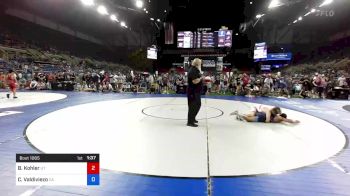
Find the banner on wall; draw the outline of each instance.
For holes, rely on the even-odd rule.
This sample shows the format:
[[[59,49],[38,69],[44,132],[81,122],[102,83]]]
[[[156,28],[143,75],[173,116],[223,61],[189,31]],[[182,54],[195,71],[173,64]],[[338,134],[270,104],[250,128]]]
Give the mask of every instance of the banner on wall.
[[[291,60],[292,58],[292,53],[271,53],[267,54],[267,60]]]
[[[164,23],[165,37],[165,44],[174,44],[174,30],[173,23]]]
[[[204,67],[211,68],[209,67],[215,68],[216,67],[216,63],[215,60],[202,60],[203,66]]]

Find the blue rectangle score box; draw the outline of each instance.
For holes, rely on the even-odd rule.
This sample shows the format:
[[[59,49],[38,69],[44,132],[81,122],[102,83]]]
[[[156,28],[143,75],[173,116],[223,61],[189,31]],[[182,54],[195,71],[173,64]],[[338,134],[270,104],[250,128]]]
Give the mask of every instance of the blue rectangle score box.
[[[100,183],[99,174],[88,174],[87,177],[87,185],[99,185]]]

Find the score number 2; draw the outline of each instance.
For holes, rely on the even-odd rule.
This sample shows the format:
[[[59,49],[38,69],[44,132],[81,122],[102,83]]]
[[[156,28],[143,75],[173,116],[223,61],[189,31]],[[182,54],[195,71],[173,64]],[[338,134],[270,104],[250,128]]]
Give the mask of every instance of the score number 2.
[[[90,174],[99,174],[99,169],[100,171],[99,167],[99,163],[97,162],[91,162],[87,163],[87,173]]]

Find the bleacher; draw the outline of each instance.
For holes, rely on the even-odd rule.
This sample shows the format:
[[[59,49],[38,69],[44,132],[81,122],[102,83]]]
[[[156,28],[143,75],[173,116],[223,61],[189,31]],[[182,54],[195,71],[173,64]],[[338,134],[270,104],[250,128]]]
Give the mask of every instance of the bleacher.
[[[42,70],[44,73],[54,73],[58,72],[63,71],[62,69],[57,66],[48,64],[44,64],[46,65],[43,65]]]

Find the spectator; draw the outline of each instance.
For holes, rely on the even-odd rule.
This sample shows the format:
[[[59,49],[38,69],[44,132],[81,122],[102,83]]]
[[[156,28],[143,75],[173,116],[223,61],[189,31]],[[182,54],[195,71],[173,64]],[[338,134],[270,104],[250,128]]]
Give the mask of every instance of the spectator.
[[[264,83],[264,87],[268,94],[269,93],[273,91],[271,90],[273,86],[273,80],[271,74],[269,74],[268,77],[265,78]]]
[[[37,90],[38,82],[34,79],[33,79],[30,84],[29,86],[29,90]]]
[[[243,83],[242,84],[244,89],[250,82],[250,78],[245,72],[242,77],[242,81]]]
[[[5,88],[6,80],[6,74],[5,76],[4,72],[1,71],[0,74],[0,89]]]
[[[321,98],[322,96],[323,91],[322,80],[321,76],[317,73],[316,72],[314,78],[313,76],[313,80],[312,84],[314,85],[314,90],[315,88],[314,93],[315,91],[318,95],[318,98]]]
[[[338,79],[338,86],[343,87],[344,88],[348,86],[346,79],[346,78],[343,73]]]

